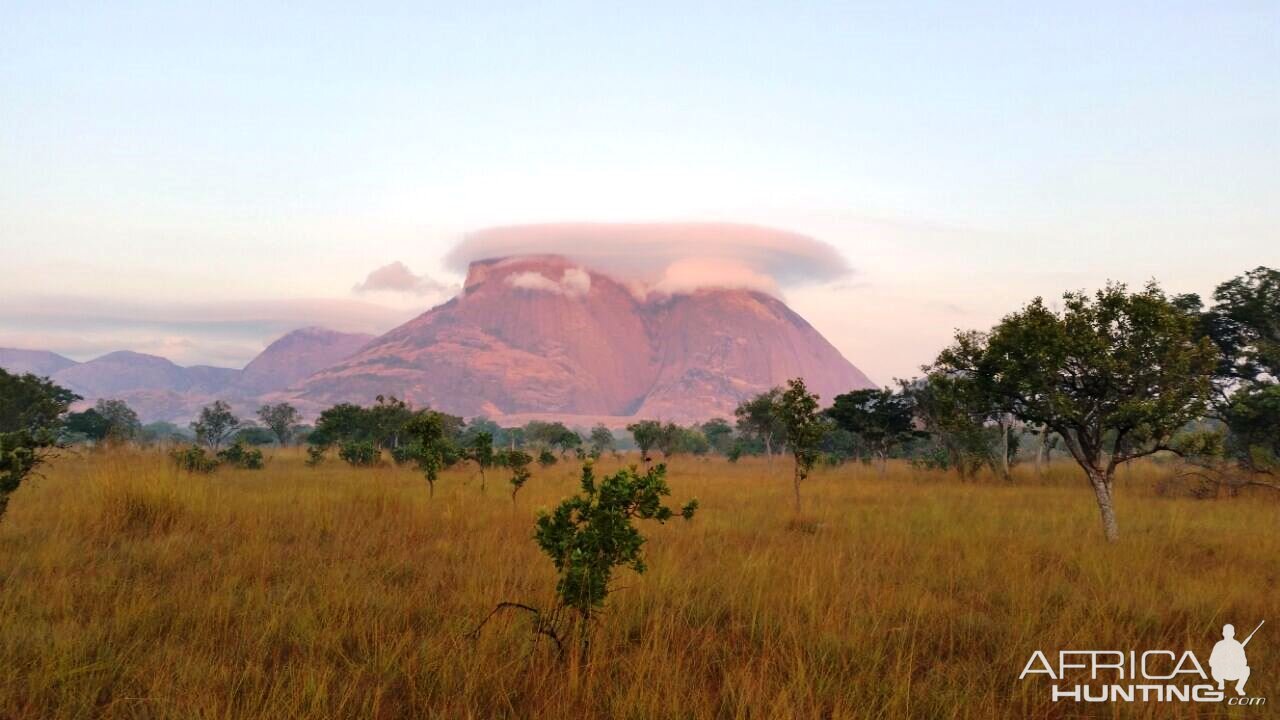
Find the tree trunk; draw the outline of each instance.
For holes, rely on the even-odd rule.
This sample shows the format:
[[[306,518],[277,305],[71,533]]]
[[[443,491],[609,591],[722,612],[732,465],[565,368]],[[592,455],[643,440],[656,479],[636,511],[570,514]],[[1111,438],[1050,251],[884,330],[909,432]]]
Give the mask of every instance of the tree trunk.
[[[763,439],[764,441],[768,466],[768,471],[771,475],[773,468],[773,456],[771,440],[771,436],[765,435]],[[797,490],[797,499],[798,497],[798,488]]]
[[[1040,442],[1035,458],[1035,470],[1037,478],[1043,480],[1043,466],[1047,460],[1046,453],[1049,442],[1050,432],[1047,427],[1041,429]]]
[[[1001,445],[1000,470],[1002,478],[1006,481],[1011,481],[1009,461],[1009,433],[1010,425],[1007,416],[1002,416],[999,422],[999,426],[1001,433]]]
[[[879,475],[882,480],[886,477],[887,469],[887,454],[885,450],[882,449],[877,452],[879,459]]]
[[[1088,474],[1090,482],[1094,488],[1103,526],[1104,534],[1108,542],[1116,542],[1119,538],[1118,526],[1113,505],[1112,488],[1113,477],[1099,470],[1090,470]]]
[[[800,489],[801,477],[798,462],[793,477],[795,512],[798,517],[801,513],[801,500]]]
[[[482,494],[486,494],[486,480],[485,473],[483,465],[479,465],[479,470],[481,481],[481,490]]]

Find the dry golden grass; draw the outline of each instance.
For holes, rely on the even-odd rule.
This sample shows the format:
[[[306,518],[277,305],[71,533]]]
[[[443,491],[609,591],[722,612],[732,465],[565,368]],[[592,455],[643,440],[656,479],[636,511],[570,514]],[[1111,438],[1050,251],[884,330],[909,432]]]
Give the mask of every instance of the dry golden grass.
[[[532,645],[526,617],[503,616],[472,641],[465,637],[500,599],[547,605],[553,598],[554,572],[530,539],[534,513],[575,490],[575,463],[536,473],[514,510],[502,479],[491,474],[487,496],[467,471],[447,472],[431,500],[422,477],[407,469],[354,470],[334,462],[313,471],[293,452],[273,457],[265,471],[221,471],[209,477],[180,475],[158,454],[69,455],[16,495],[0,527],[0,716],[15,718],[498,718],[1027,718],[1081,715],[1157,717],[1207,715],[1221,709],[1180,704],[1083,707],[1049,703],[1045,684],[1015,679],[1034,649],[1079,648],[1193,648],[1204,659],[1222,622],[1273,621],[1250,647],[1251,691],[1280,703],[1280,502],[1262,493],[1215,501],[1158,498],[1151,489],[1162,470],[1150,464],[1121,474],[1118,496],[1122,542],[1104,544],[1091,494],[1071,466],[1055,466],[1047,480],[971,484],[894,465],[885,479],[862,465],[819,471],[805,486],[806,518],[797,524],[790,511],[788,464],[779,462],[772,477],[762,463],[675,459],[669,477],[676,503],[696,495],[703,506],[692,523],[647,524],[649,573],[623,577],[584,662],[561,663],[547,644]],[[1238,717],[1265,717],[1267,710],[1245,708]]]

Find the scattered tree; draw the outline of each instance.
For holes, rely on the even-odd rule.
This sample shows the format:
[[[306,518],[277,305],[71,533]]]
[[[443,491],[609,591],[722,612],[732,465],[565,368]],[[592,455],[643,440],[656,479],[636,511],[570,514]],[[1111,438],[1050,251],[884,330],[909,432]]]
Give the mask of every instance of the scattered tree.
[[[606,452],[614,451],[615,445],[615,439],[612,432],[603,424],[599,424],[592,428],[589,439],[592,457],[598,458]]]
[[[590,624],[596,612],[602,608],[612,588],[610,582],[619,568],[629,568],[639,574],[646,570],[642,549],[645,541],[634,521],[651,519],[663,524],[677,514],[662,502],[671,493],[665,479],[665,466],[659,465],[640,475],[634,467],[622,470],[597,482],[591,461],[583,464],[580,493],[563,501],[552,513],[541,513],[536,522],[535,538],[540,548],[552,561],[559,575],[557,585],[558,607],[547,615],[534,607],[518,603],[501,603],[490,615],[504,609],[520,609],[534,614],[536,633],[550,637],[562,651],[567,630],[561,624],[562,610],[569,610],[584,654],[589,642]],[[696,513],[697,501],[691,500],[678,513],[687,521]]]
[[[444,416],[433,411],[423,411],[416,414],[405,426],[405,433],[417,443],[420,449],[416,459],[417,464],[429,484],[429,496],[434,497],[434,487],[440,472],[445,465],[449,450],[446,446],[448,441],[445,429]]]
[[[234,415],[226,402],[218,400],[211,405],[205,407],[201,410],[198,420],[189,425],[195,434],[197,443],[206,447],[216,454],[224,443],[233,435],[240,425],[240,420]]]
[[[265,404],[260,407],[257,414],[263,425],[273,433],[280,446],[287,446],[300,424],[301,417],[297,409],[285,401],[277,404]]]
[[[492,435],[486,431],[475,434],[465,452],[466,459],[476,463],[481,479],[481,492],[485,493],[486,469],[494,465],[495,459]]]
[[[836,396],[831,407],[825,413],[840,427],[856,435],[871,448],[879,461],[881,476],[885,473],[889,454],[897,447],[916,438],[919,434],[914,427],[914,405],[910,395],[886,388],[857,390]]]
[[[1063,438],[1066,448],[1085,472],[1095,493],[1106,538],[1114,543],[1119,535],[1111,490],[1117,466],[1167,448],[1173,434],[1203,411],[1210,396],[1212,375],[1219,355],[1208,339],[1197,340],[1195,318],[1171,302],[1153,282],[1140,292],[1130,293],[1123,285],[1111,284],[1091,298],[1083,293],[1065,293],[1063,311],[1053,312],[1039,298],[1003,320],[988,333],[959,332],[953,345],[942,352],[932,371],[975,382],[976,391],[988,400],[995,412],[1007,413],[1027,423],[1049,427]]]
[[[46,379],[30,374],[16,375],[0,369],[0,519],[4,516],[11,494],[60,447],[59,437],[62,421],[71,404],[80,398],[76,394],[57,385]]]
[[[646,465],[650,462],[650,450],[658,444],[663,432],[662,424],[652,420],[642,420],[627,426],[627,430],[631,433],[641,454],[642,460]]]
[[[510,482],[513,507],[516,503],[516,496],[531,477],[529,466],[533,460],[532,456],[520,450],[508,450],[502,452],[499,457],[502,466],[508,468],[511,472]]]
[[[95,405],[94,411],[105,422],[106,428],[102,439],[107,442],[115,444],[128,442],[133,440],[140,434],[142,426],[135,411],[128,406],[123,400],[109,399],[99,399]]]
[[[795,508],[797,516],[801,511],[800,484],[807,477],[817,459],[819,445],[824,433],[823,421],[819,411],[819,396],[809,393],[802,378],[795,378],[787,381],[787,390],[781,394],[777,406],[779,417],[785,434],[786,444],[794,459],[794,473],[793,477]]]
[[[745,438],[753,438],[762,443],[772,472],[773,449],[785,441],[786,428],[781,415],[781,397],[783,392],[782,388],[774,388],[741,403],[735,410],[738,430]]]

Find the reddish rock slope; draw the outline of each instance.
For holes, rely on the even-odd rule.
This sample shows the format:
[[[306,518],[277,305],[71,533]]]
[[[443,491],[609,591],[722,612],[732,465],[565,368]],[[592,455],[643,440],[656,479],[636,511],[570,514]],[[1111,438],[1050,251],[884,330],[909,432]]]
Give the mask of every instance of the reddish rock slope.
[[[653,300],[639,300],[622,283],[558,257],[536,256],[477,262],[471,266],[463,294],[375,340],[354,356],[307,379],[293,396],[311,412],[338,402],[369,403],[376,394],[394,394],[420,406],[426,405],[465,416],[532,416],[655,417],[685,422],[730,414],[739,400],[800,375],[826,399],[850,389],[872,386],[869,380],[801,318],[772,296],[745,290],[705,290]]]

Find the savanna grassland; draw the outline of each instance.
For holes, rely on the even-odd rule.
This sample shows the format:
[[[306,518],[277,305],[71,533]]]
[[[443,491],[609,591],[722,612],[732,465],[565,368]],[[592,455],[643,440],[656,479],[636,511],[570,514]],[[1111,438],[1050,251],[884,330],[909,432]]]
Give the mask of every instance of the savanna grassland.
[[[1016,483],[968,482],[895,464],[882,479],[875,468],[857,465],[818,470],[805,484],[805,519],[797,523],[790,508],[790,464],[675,458],[669,470],[673,505],[697,496],[702,506],[692,522],[646,523],[648,573],[624,572],[597,628],[587,657],[560,661],[547,641],[534,645],[527,616],[502,614],[469,640],[478,622],[502,599],[549,607],[554,599],[555,571],[531,540],[534,513],[577,490],[576,462],[538,470],[513,507],[502,473],[490,471],[485,495],[471,469],[445,472],[432,499],[420,474],[391,466],[360,471],[335,461],[311,470],[300,453],[277,453],[262,471],[221,470],[210,476],[181,475],[162,454],[121,452],[66,454],[16,494],[0,527],[0,717],[11,718],[812,718],[1027,718],[1073,716],[1187,717],[1228,713],[1228,708],[1180,703],[1082,706],[1050,703],[1045,682],[1016,680],[1032,651],[1077,648],[1193,649],[1204,659],[1224,621],[1247,627],[1271,619],[1250,648],[1251,694],[1280,700],[1280,499],[1260,493],[1209,501],[1161,496],[1154,488],[1168,470],[1150,462],[1122,471],[1117,483],[1122,542],[1104,543],[1092,494],[1074,466],[1056,464],[1042,481],[1020,467]],[[1235,708],[1232,717],[1267,717],[1273,708]]]

